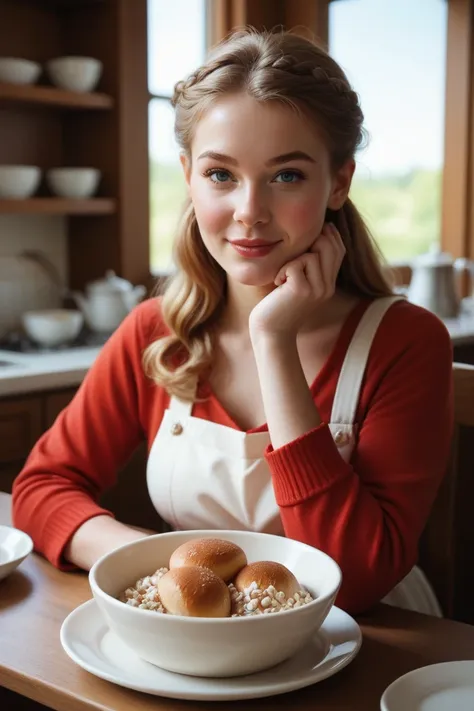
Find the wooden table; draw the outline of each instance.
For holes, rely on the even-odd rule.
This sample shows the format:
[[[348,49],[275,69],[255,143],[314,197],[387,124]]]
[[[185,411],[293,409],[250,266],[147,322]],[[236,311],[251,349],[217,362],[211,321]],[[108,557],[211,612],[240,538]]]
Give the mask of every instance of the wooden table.
[[[60,626],[70,611],[91,597],[86,574],[79,573],[61,573],[37,555],[31,555],[10,577],[0,582],[0,688],[0,708],[10,711],[40,709],[36,702],[58,711],[195,711],[210,710],[259,711],[267,709],[290,709],[294,711],[379,711],[382,692],[394,679],[410,670],[432,663],[451,660],[474,659],[474,627],[404,611],[382,605],[369,614],[358,618],[364,637],[361,652],[351,664],[335,676],[301,691],[265,699],[237,702],[185,702],[150,696],[124,689],[97,678],[75,665],[62,650],[59,639]],[[10,497],[0,493],[0,523],[9,523]]]

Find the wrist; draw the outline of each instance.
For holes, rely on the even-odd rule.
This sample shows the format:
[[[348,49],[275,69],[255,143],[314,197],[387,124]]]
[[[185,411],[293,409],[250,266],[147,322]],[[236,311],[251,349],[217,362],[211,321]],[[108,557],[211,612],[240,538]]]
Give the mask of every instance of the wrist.
[[[250,335],[252,346],[256,359],[263,358],[275,358],[279,360],[287,360],[298,356],[297,342],[296,335],[290,335],[282,333],[272,333],[258,332]]]

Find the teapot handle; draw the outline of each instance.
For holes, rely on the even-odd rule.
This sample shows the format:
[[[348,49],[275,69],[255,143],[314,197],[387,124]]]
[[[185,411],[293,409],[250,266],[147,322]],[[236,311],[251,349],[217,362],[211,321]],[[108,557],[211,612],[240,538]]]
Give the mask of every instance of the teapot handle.
[[[20,257],[36,262],[48,275],[53,283],[56,285],[62,298],[68,296],[69,292],[62,282],[58,271],[54,264],[48,259],[48,257],[41,252],[32,250],[26,250],[20,253]]]
[[[454,262],[454,267],[457,272],[468,271],[470,272],[471,276],[474,276],[474,261],[463,257],[459,257]]]
[[[473,291],[474,283],[474,261],[466,258],[460,258],[455,259],[453,266],[457,274],[465,273],[467,271],[469,275],[469,280],[470,284],[469,288],[471,293]]]

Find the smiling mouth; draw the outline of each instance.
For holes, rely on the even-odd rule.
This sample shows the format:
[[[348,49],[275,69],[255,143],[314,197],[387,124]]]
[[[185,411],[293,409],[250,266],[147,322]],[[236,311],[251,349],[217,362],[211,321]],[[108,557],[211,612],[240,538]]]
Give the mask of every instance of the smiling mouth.
[[[269,241],[254,239],[256,240],[238,240],[232,241],[228,240],[230,244],[239,255],[248,258],[256,258],[265,256],[273,250],[280,241],[274,242],[267,242]]]

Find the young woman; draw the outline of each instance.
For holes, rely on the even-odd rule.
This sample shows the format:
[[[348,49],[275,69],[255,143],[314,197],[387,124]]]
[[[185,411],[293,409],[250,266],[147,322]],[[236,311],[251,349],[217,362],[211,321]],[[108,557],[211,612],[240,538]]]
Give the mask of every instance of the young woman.
[[[176,269],[162,298],[151,298],[134,310],[109,340],[71,403],[34,448],[13,489],[14,524],[30,533],[37,548],[56,566],[89,568],[104,552],[144,534],[121,524],[97,503],[100,494],[114,484],[116,473],[144,436],[150,446],[147,477],[150,497],[159,514],[176,529],[248,529],[289,536],[326,551],[343,569],[343,583],[337,604],[352,612],[362,611],[388,594],[416,565],[418,541],[448,462],[452,425],[450,338],[442,323],[430,313],[393,296],[364,223],[348,197],[364,120],[357,97],[339,66],[317,45],[289,33],[260,33],[250,30],[234,34],[215,49],[206,63],[175,89],[176,130],[190,200],[175,242]]]

